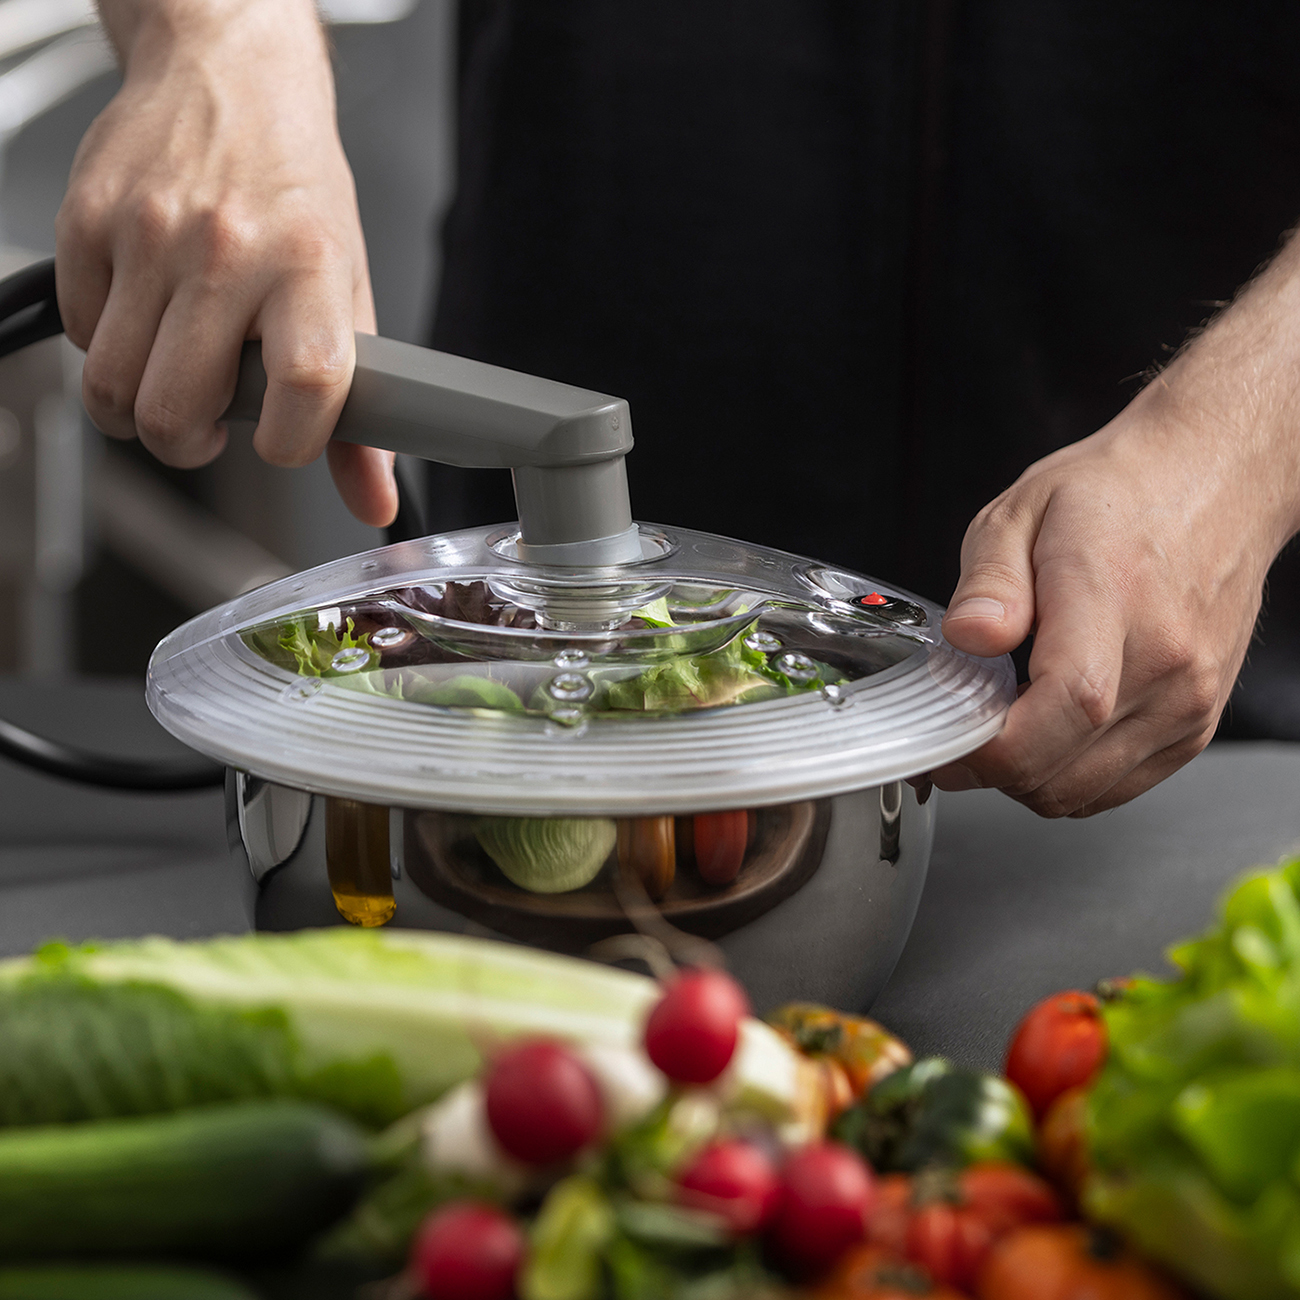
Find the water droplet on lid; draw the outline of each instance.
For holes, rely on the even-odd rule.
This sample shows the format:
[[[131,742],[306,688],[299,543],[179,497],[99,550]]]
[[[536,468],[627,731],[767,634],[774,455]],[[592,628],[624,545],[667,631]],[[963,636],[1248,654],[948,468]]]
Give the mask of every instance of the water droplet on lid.
[[[841,686],[832,683],[825,685],[822,689],[822,696],[834,707],[843,707],[851,703],[851,697],[847,695]]]
[[[567,732],[586,723],[586,714],[581,708],[570,706],[554,709],[549,715],[549,721],[560,724]]]
[[[779,671],[783,673],[793,682],[803,682],[810,681],[818,676],[819,671],[817,665],[807,656],[800,653],[785,653],[778,658],[775,665]]]
[[[378,568],[378,563],[372,560],[364,562],[361,566],[363,571],[372,571]]]
[[[779,638],[769,632],[758,630],[745,637],[744,643],[747,648],[762,653],[770,653],[780,650],[783,644]]]
[[[547,687],[549,693],[554,699],[566,702],[580,702],[589,698],[593,690],[592,684],[585,676],[575,672],[563,672],[552,678]]]
[[[588,655],[581,650],[572,648],[566,648],[557,652],[552,661],[557,668],[573,670],[587,667],[590,661]]]
[[[370,638],[372,645],[382,649],[390,648],[403,643],[410,639],[413,634],[410,630],[393,626],[378,629]]]
[[[282,698],[288,703],[305,703],[313,699],[323,689],[324,683],[321,678],[305,678],[291,683],[282,693]]]
[[[358,647],[343,648],[334,655],[331,661],[331,668],[341,673],[349,673],[358,671],[368,665],[370,658],[370,651],[363,647]]]

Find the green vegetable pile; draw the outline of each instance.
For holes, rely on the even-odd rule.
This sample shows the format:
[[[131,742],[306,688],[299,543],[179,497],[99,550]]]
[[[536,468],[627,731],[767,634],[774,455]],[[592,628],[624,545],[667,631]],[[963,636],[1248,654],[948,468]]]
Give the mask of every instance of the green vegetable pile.
[[[1182,975],[1171,983],[1142,978],[1105,1012],[1110,1044],[1109,1061],[1090,1094],[1089,1138],[1095,1169],[1085,1196],[1089,1216],[1120,1226],[1146,1254],[1167,1264],[1212,1294],[1234,1300],[1300,1297],[1300,862],[1300,857],[1244,881],[1227,896],[1216,928],[1170,953]]]
[[[343,629],[317,626],[317,614],[309,612],[244,633],[245,644],[263,658],[299,676],[326,679],[346,689],[433,705],[546,715],[554,712],[554,703],[527,665],[485,664],[466,658],[459,664],[442,662],[381,668],[381,653],[371,645],[369,635],[356,633],[353,619],[346,619]],[[759,701],[818,689],[843,679],[840,673],[822,664],[811,679],[795,681],[770,662],[767,655],[744,644],[757,622],[742,629],[724,646],[704,654],[672,656],[636,670],[619,664],[596,664],[587,673],[595,692],[583,707],[587,715],[671,714],[685,711]],[[368,652],[368,662],[351,661],[346,668],[334,667],[336,656],[347,649]],[[643,611],[652,626],[672,627]],[[500,678],[510,674],[513,686]]]
[[[439,933],[339,929],[180,942],[156,938],[75,948],[51,943],[30,957],[0,962],[0,1295],[104,1297],[243,1297],[240,1285],[211,1273],[89,1265],[99,1260],[188,1260],[240,1265],[311,1257],[360,1276],[389,1273],[429,1208],[466,1193],[499,1199],[509,1187],[512,1169],[491,1151],[466,1154],[460,1103],[498,1044],[539,1034],[621,1063],[640,1052],[641,1027],[659,986],[645,976],[513,945]],[[629,1261],[647,1234],[686,1233],[673,1250],[735,1269],[730,1247],[669,1211],[667,1224],[642,1225],[614,1192],[674,1147],[669,1114],[630,1086],[627,1130],[600,1179],[598,1220],[613,1215],[596,1248]],[[773,1030],[750,1020],[734,1068],[728,1104],[777,1124],[804,1123],[816,1109],[800,1059]],[[566,1231],[560,1244],[537,1255],[543,1272],[576,1247]],[[88,1267],[9,1270],[8,1266],[82,1260]],[[550,1220],[568,1214],[561,1194]]]

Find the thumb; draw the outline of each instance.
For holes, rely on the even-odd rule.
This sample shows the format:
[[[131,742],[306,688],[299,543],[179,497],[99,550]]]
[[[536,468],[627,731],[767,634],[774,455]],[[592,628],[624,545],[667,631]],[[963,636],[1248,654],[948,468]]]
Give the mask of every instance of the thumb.
[[[941,628],[954,648],[987,658],[1011,652],[1031,633],[1035,620],[1034,572],[1031,555],[1039,524],[1038,511],[1019,513],[1004,498],[978,516],[971,524],[962,545],[962,572]]]

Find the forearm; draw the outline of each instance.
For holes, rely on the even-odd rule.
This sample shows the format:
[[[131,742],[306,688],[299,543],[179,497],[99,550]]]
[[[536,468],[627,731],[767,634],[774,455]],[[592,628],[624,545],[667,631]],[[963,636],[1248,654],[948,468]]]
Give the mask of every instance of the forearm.
[[[1248,494],[1270,560],[1300,528],[1300,235],[1292,235],[1272,262],[1204,330],[1188,343],[1118,420],[1128,425],[1135,419],[1149,422],[1153,431],[1184,442],[1199,472],[1216,472]]]

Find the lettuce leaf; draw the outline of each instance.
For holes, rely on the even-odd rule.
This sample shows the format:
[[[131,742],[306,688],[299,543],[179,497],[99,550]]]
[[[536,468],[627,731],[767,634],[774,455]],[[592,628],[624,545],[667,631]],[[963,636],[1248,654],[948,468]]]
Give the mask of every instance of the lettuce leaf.
[[[1105,1012],[1110,1043],[1108,1062],[1089,1096],[1089,1143],[1095,1171],[1084,1194],[1089,1213],[1122,1229],[1140,1248],[1200,1288],[1229,1300],[1300,1296],[1300,858],[1242,880],[1221,903],[1219,924],[1170,952],[1180,976],[1172,981],[1141,979]]]

